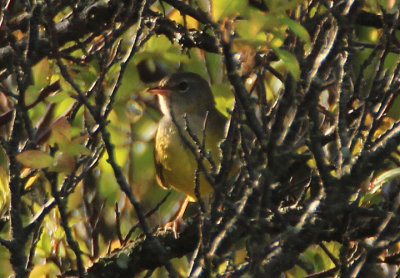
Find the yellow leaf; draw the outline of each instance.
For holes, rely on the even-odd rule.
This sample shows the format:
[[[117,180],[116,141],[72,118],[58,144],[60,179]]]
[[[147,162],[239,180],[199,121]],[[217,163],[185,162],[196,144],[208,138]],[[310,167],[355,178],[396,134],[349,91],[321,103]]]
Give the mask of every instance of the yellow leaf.
[[[48,277],[49,273],[57,274],[58,274],[57,272],[55,273],[54,272],[56,268],[51,263],[47,263],[45,264],[41,264],[35,265],[30,274],[29,277],[33,278],[40,277]]]
[[[8,178],[7,171],[3,168],[1,166],[0,171],[0,217],[2,217],[6,208],[7,207],[10,200],[10,196],[8,184]]]
[[[33,177],[28,178],[28,179],[25,184],[25,190],[29,189],[35,182],[39,177],[40,176],[40,172],[37,173],[32,176]]]

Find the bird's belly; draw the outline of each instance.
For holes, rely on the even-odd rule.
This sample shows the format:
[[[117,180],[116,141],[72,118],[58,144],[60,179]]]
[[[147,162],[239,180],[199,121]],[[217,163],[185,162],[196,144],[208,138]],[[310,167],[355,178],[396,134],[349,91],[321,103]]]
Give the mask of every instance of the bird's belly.
[[[162,169],[163,178],[166,186],[175,188],[177,190],[182,192],[190,197],[194,201],[196,200],[195,191],[195,173],[198,167],[198,164],[193,153],[185,144],[179,134],[177,128],[173,125],[167,125],[169,126],[160,127],[157,133],[155,148],[155,150],[159,155],[158,159]],[[211,192],[211,186],[207,181],[203,173],[201,173],[199,177],[199,190],[202,197],[210,192]]]

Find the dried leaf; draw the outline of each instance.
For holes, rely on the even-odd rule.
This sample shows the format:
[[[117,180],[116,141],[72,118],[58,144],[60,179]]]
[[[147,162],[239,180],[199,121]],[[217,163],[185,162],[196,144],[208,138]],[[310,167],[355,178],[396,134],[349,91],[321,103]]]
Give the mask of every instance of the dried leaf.
[[[2,126],[10,122],[13,118],[14,110],[10,110],[6,112],[1,114],[0,117],[0,126]]]

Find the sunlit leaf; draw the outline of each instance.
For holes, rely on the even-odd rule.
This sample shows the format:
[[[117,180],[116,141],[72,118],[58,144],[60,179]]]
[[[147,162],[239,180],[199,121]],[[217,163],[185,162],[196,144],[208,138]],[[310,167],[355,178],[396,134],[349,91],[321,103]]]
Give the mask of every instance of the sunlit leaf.
[[[383,199],[383,198],[382,194],[371,193],[369,192],[364,195],[364,196],[360,198],[360,205],[363,206],[367,206],[376,205],[380,203]]]
[[[236,24],[236,30],[241,40],[258,41],[265,44],[266,43],[265,39],[266,39],[265,31],[271,28],[276,28],[276,21],[275,17],[263,15],[259,13],[253,13],[249,19],[238,20]]]
[[[165,36],[157,37],[153,36],[153,38],[152,36],[146,44],[147,48],[147,49],[151,49],[152,52],[157,53],[162,53],[166,51],[172,47],[172,43]],[[142,51],[144,52],[139,53],[139,56],[145,53],[146,53],[146,51]],[[143,59],[140,57],[139,57],[140,58],[139,60]],[[149,54],[148,51],[147,54]],[[151,54],[150,57],[152,56]]]
[[[39,172],[33,175],[34,176],[29,177],[25,184],[25,190],[29,189],[35,182],[40,176],[40,173]]]
[[[57,274],[58,274],[58,272],[54,273],[54,270],[56,270],[55,265],[54,265],[50,263],[45,263],[47,264],[36,264],[32,270],[29,276],[31,278],[37,278],[49,276],[50,273]]]
[[[8,179],[7,172],[5,168],[0,168],[0,217],[2,217],[5,210],[9,202],[9,197],[10,191],[9,193]]]
[[[51,241],[50,234],[51,234],[47,227],[45,227],[39,241],[38,242],[37,247],[37,251],[35,252],[39,252],[41,253],[40,255],[44,256],[49,253],[51,252]],[[48,223],[50,223],[50,221],[45,222]]]
[[[381,174],[372,182],[371,187],[375,189],[377,187],[379,187],[388,182],[396,178],[400,177],[400,168],[395,168],[384,172]],[[375,193],[375,190],[374,191]]]
[[[300,76],[300,67],[298,62],[295,56],[291,52],[281,49],[276,48],[274,50],[278,56],[285,64],[285,65],[290,73],[291,73],[295,80],[299,80]]]
[[[231,90],[227,85],[221,84],[217,84],[212,86],[212,90],[214,94],[217,109],[226,116],[229,117],[229,115],[228,111],[232,111],[234,103],[234,98],[233,94]]]
[[[50,96],[46,99],[49,102],[54,103],[58,103],[68,98],[70,98],[70,95],[66,92],[60,92],[56,94],[54,94]]]
[[[221,19],[222,17],[227,16],[238,14],[240,13],[243,17],[244,16],[248,9],[248,7],[246,1],[238,0],[224,1],[226,0],[215,0],[211,2],[212,4],[212,14],[213,20],[217,21]]]
[[[310,36],[307,30],[299,23],[287,17],[283,17],[285,18],[282,18],[281,22],[289,27],[290,30],[294,33],[302,40],[307,43],[311,42],[310,41]]]

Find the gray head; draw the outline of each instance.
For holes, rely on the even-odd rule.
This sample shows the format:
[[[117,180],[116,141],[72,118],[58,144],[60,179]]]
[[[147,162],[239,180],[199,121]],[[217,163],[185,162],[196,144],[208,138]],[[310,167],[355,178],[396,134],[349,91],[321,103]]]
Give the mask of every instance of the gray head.
[[[194,113],[203,115],[208,111],[215,108],[215,104],[212,92],[207,81],[197,74],[189,72],[184,72],[180,73],[174,73],[164,78],[160,81],[159,86],[149,89],[149,92],[157,94],[159,99],[160,108],[163,114],[167,116],[171,115],[170,110],[172,108],[174,115],[179,116],[185,113],[190,114]]]

